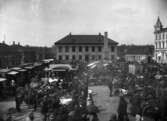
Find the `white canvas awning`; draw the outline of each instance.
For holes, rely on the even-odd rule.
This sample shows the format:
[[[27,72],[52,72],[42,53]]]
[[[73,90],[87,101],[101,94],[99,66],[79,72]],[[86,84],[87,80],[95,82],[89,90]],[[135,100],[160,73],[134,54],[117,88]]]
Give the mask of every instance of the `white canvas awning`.
[[[28,66],[23,68],[27,69],[33,69],[35,67],[33,66]]]
[[[60,98],[60,103],[63,104],[68,105],[72,100],[72,98]]]
[[[17,71],[22,72],[28,71],[26,69],[22,69]]]
[[[11,71],[7,74],[11,75],[15,75],[19,73],[20,72],[15,71]]]
[[[6,81],[6,78],[0,78],[0,82],[2,82]]]
[[[10,71],[10,69],[2,69],[1,68],[0,73],[6,73]]]
[[[11,68],[11,70],[21,70],[23,68],[18,67],[15,67]]]

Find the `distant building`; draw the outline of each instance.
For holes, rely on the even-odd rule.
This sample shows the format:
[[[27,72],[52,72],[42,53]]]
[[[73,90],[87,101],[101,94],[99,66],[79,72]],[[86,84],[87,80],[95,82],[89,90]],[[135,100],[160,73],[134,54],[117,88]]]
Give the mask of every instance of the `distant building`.
[[[167,63],[167,28],[164,28],[161,22],[159,16],[156,23],[154,26],[155,43],[155,58],[158,63]]]
[[[14,41],[12,45],[9,45],[5,44],[4,40],[1,44],[0,42],[0,68],[5,68],[10,67],[17,66],[21,64],[27,63],[31,63],[43,60],[43,59],[52,58],[53,58],[53,55],[51,51],[51,48],[45,47],[39,47],[25,46],[21,46],[20,43],[16,44],[15,43]]]
[[[124,61],[131,62],[137,62],[148,61],[149,58],[153,57],[154,51],[154,46],[148,45],[143,46],[141,45],[121,45],[123,46],[119,46],[118,49],[118,54],[119,58],[123,58],[126,60]]]
[[[117,45],[118,43],[108,37],[108,33],[106,31],[103,36],[99,33],[98,35],[72,35],[71,33],[63,38],[55,42],[54,50],[55,50],[56,59],[60,61],[84,61],[88,62],[98,60],[104,60],[102,59],[111,60],[115,60],[117,56]]]

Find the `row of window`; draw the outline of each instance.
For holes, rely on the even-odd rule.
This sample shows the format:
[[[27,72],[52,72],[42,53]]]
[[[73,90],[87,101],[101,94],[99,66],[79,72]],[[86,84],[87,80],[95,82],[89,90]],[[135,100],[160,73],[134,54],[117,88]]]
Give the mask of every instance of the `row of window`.
[[[141,60],[145,57],[142,56],[127,56],[126,59],[128,61],[136,61],[134,60],[139,61]]]
[[[160,33],[158,34],[156,34],[156,38],[154,39],[158,40],[165,39],[165,33],[161,33],[163,34]],[[167,33],[166,35],[166,40],[167,38]]]
[[[89,52],[89,49],[91,49],[92,52],[95,52],[95,46],[93,46],[90,48],[88,47],[90,46],[85,46],[84,50],[85,48],[85,52]],[[62,52],[63,51],[63,47],[61,46],[58,47],[58,52]],[[79,52],[83,52],[83,47],[81,46],[79,46],[78,49]],[[100,52],[102,51],[102,46],[98,46],[97,48],[99,53]],[[69,46],[65,46],[65,52],[69,52],[70,48],[69,50]],[[72,52],[76,52],[76,46],[72,46]],[[115,48],[113,47],[111,47],[111,52],[114,52],[115,50]]]
[[[85,61],[92,60],[101,60],[102,59],[102,55],[91,55],[93,56],[86,55],[82,56],[84,55],[80,55],[79,54],[78,59],[77,58],[77,56],[76,55],[72,55],[72,60],[83,60],[87,60]],[[60,60],[65,60],[63,59],[68,60],[70,60],[70,56],[69,55],[65,55],[65,57],[64,59],[62,55],[59,55],[58,58]],[[115,59],[115,55],[111,55],[111,59],[114,60]]]
[[[156,42],[155,44],[155,48],[158,49],[158,48],[161,49],[166,48],[167,47],[167,40],[166,42],[164,41],[160,42]],[[166,47],[164,46],[166,45]],[[166,44],[165,44],[165,43],[166,43]]]
[[[72,55],[72,60],[83,60],[83,59],[86,60],[91,60],[89,59],[93,60],[100,59],[98,60],[102,59],[102,56],[100,55],[95,56],[95,55],[90,56],[88,55],[83,56],[81,55],[78,56],[78,59],[77,59],[76,55]],[[63,56],[61,55],[59,55],[58,58],[59,60],[63,60]],[[65,60],[70,60],[70,59],[69,55],[66,55],[65,58]]]

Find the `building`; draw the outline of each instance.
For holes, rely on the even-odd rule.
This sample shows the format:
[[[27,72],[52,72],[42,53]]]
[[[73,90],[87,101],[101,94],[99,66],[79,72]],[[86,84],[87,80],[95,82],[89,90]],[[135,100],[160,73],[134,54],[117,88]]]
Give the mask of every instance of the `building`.
[[[159,17],[158,18],[156,24],[154,26],[154,30],[155,42],[154,40],[155,44],[155,58],[158,63],[167,63],[167,28],[163,27],[162,23]]]
[[[148,61],[146,62],[150,61],[148,60],[150,56],[150,60],[152,56],[153,58],[154,50],[154,46],[150,45],[122,45],[118,47],[118,57],[121,58],[125,59],[125,61],[130,62],[139,62],[139,63],[143,61]]]
[[[12,45],[8,45],[3,41],[4,42],[0,43],[0,68],[5,68],[10,67],[17,66],[24,63],[32,63],[40,61],[44,59],[52,58],[53,56],[52,52],[52,48],[46,47],[39,47],[27,46],[23,46],[19,44],[21,43],[16,44],[14,41]]]
[[[106,31],[103,36],[100,33],[96,35],[72,35],[71,33],[56,42],[55,41],[55,46],[53,47],[55,51],[55,58],[60,61],[66,61],[64,62],[73,61],[84,61],[88,62],[98,60],[115,60],[117,56],[117,45],[118,43],[108,37],[108,33]]]

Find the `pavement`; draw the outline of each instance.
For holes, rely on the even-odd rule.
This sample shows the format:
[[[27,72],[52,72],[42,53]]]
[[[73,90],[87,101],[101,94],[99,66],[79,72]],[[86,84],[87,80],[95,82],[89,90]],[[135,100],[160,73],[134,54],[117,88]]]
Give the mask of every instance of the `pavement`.
[[[24,121],[29,114],[29,113],[33,111],[33,108],[28,107],[24,102],[21,106],[21,112],[17,112],[15,109],[15,101],[13,100],[9,100],[11,101],[1,101],[0,104],[0,115],[5,119],[6,119],[8,115],[7,116],[8,109],[9,109],[13,108],[11,109],[15,110],[13,114],[12,112],[12,118],[16,121]],[[38,107],[37,111],[34,112],[34,121],[42,121],[43,117],[41,113],[40,114],[40,110]]]
[[[110,97],[109,94],[109,88],[106,86],[90,86],[89,89],[91,89],[93,92],[94,93],[93,98],[95,104],[100,110],[100,112],[98,114],[99,121],[109,121],[110,118],[112,114],[117,114],[117,111],[119,102],[119,98],[118,96],[114,96]],[[20,112],[16,112],[12,114],[13,119],[15,119],[15,121],[21,121],[25,120],[25,119],[29,114],[29,113],[33,111],[33,109],[28,107],[24,102],[21,106],[22,111]],[[15,101],[13,100],[14,101],[10,100],[12,101],[6,101],[2,102],[1,100],[0,105],[0,115],[1,115],[3,111],[3,114],[7,113],[8,109],[11,108],[15,108]],[[40,114],[40,109],[39,107],[35,113],[34,111],[34,121],[42,121],[43,117],[41,113]],[[135,121],[135,119],[133,116],[131,120],[130,118],[130,121]],[[144,120],[147,121],[149,120]]]
[[[14,108],[15,106],[15,102],[13,100],[9,100],[7,101],[0,101],[0,116],[3,116],[4,117],[8,111],[9,108]]]
[[[112,114],[116,114],[117,116],[117,111],[119,102],[119,98],[118,96],[114,96],[110,97],[109,94],[109,88],[106,86],[92,86],[88,88],[93,91],[91,92],[96,94],[94,96],[93,94],[93,99],[95,103],[95,104],[100,110],[100,112],[98,114],[99,121],[109,121]],[[154,120],[147,117],[144,117],[143,121],[154,121]],[[129,121],[136,121],[134,116],[129,116]]]
[[[119,101],[119,97],[117,96],[110,97],[109,94],[109,88],[106,86],[92,86],[88,88],[90,89],[96,94],[93,97],[93,99],[95,103],[96,106],[99,107],[100,111],[100,113],[98,113],[98,115],[99,121],[109,121],[110,118],[112,114],[116,114],[117,116],[117,112]]]

